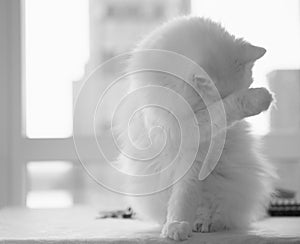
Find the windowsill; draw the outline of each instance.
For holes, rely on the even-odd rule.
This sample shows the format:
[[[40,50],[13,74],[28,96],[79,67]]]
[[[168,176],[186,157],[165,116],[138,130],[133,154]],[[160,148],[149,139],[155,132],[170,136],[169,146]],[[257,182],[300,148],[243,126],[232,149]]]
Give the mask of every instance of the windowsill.
[[[78,206],[70,209],[37,210],[33,210],[17,208],[7,208],[0,211],[0,243],[24,243],[41,242],[54,243],[58,242],[71,243],[173,243],[171,240],[165,239],[159,237],[159,231],[156,225],[136,220],[124,219],[96,219],[98,211],[96,208],[82,207]],[[190,243],[277,243],[300,242],[300,218],[270,218],[254,224],[252,230],[247,232],[239,232],[207,233],[209,234],[194,233]]]

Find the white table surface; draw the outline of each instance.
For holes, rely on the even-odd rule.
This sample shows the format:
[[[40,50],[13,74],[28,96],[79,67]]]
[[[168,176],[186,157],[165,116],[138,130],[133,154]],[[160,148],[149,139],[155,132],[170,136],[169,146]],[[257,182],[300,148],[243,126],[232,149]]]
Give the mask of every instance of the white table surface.
[[[23,208],[7,208],[0,210],[0,243],[87,243],[85,244],[95,243],[176,243],[168,239],[159,238],[159,230],[155,225],[138,220],[126,219],[96,219],[99,210],[95,208],[78,206],[73,208],[66,209],[31,210]],[[191,239],[181,243],[300,243],[300,218],[294,217],[289,218],[269,218],[254,224],[251,230],[243,232],[241,231],[235,231],[215,233],[194,233]]]

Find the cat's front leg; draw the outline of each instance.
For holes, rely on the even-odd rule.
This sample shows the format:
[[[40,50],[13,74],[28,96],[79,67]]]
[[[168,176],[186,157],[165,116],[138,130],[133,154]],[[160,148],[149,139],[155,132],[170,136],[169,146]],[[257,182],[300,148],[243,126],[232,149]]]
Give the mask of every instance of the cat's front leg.
[[[162,230],[162,237],[168,237],[174,240],[185,240],[192,235],[192,226],[194,222],[199,201],[199,182],[195,180],[199,171],[199,165],[194,164],[186,175],[178,182],[173,186],[172,192],[171,196],[169,200],[168,207],[167,219],[165,224]]]

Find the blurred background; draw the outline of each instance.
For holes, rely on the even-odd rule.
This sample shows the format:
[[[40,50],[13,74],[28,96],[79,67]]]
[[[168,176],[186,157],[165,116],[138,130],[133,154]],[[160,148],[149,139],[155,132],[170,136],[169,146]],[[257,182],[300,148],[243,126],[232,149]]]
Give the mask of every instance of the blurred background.
[[[1,108],[4,112],[1,124],[0,206],[19,205],[31,208],[64,208],[79,204],[116,207],[124,205],[121,197],[100,187],[86,174],[77,158],[72,139],[73,123],[73,107],[81,86],[87,77],[98,65],[115,56],[132,50],[136,42],[151,30],[164,22],[177,16],[190,14],[208,17],[216,21],[220,21],[227,30],[238,37],[243,37],[255,45],[267,48],[267,53],[254,67],[254,87],[267,86],[275,93],[276,104],[271,111],[250,119],[254,135],[263,137],[265,152],[279,169],[280,179],[277,184],[278,188],[290,190],[300,202],[300,0],[246,0],[242,1],[236,0],[111,0],[30,0],[1,2],[2,9],[11,11],[2,16],[9,29],[2,24],[0,30],[7,34],[6,45],[11,48],[3,50],[2,59],[10,61],[6,81],[1,83]],[[91,158],[91,166],[98,170],[102,166]],[[84,134],[85,114],[82,114],[82,137],[90,137]],[[108,77],[115,72],[113,67],[106,71]],[[105,131],[106,126],[105,121],[98,125]],[[92,101],[98,94],[91,94]]]

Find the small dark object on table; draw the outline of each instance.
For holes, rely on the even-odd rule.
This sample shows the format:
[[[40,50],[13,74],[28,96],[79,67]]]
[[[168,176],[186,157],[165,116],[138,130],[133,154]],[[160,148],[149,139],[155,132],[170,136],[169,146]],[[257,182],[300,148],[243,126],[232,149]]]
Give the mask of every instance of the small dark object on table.
[[[135,214],[132,209],[131,207],[128,208],[124,210],[120,210],[106,211],[101,211],[99,212],[99,216],[95,217],[98,219],[109,218],[116,218],[129,219],[133,219]]]

